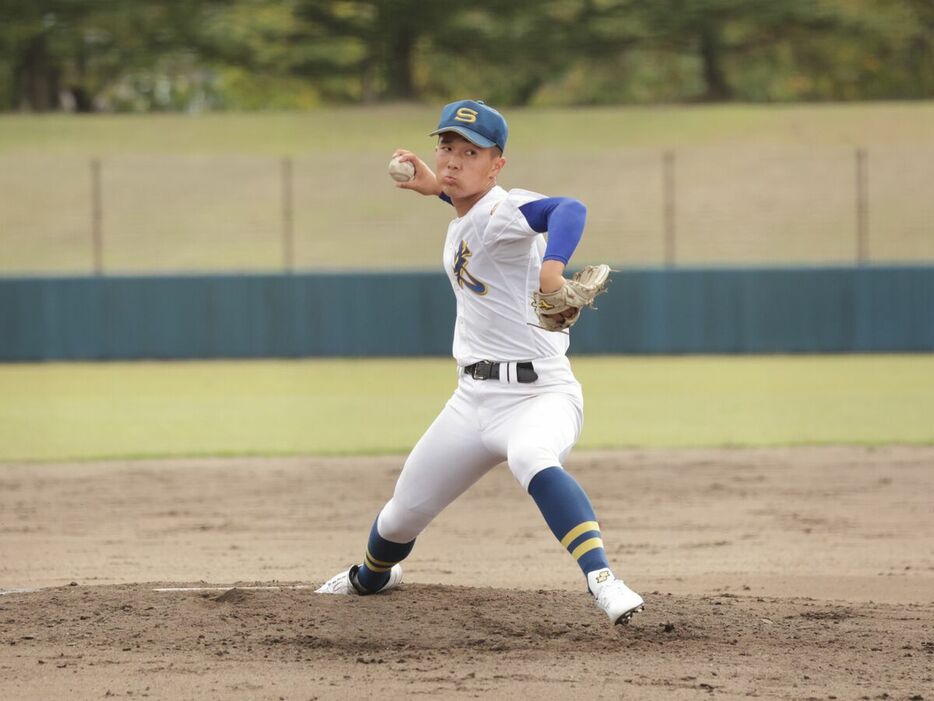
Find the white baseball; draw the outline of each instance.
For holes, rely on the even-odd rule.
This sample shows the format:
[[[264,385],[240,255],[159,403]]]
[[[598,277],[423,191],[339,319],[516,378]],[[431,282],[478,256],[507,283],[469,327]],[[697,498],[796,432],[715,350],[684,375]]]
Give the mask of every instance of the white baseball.
[[[389,174],[395,181],[402,182],[408,182],[415,178],[415,168],[414,164],[408,161],[401,161],[399,157],[394,157],[389,164]]]

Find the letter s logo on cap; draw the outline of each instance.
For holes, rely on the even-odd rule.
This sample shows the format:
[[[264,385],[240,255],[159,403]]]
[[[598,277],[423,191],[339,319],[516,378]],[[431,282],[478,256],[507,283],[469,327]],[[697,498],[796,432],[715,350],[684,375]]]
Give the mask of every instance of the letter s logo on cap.
[[[475,123],[477,120],[478,112],[472,109],[466,107],[462,107],[457,110],[456,116],[453,119],[467,123]]]

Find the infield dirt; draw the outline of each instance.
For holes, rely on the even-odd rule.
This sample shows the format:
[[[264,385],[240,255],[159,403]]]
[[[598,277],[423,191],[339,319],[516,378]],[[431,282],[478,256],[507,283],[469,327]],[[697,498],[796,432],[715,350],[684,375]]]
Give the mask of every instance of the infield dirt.
[[[646,610],[627,627],[612,627],[583,590],[580,576],[504,466],[490,473],[428,528],[406,565],[406,582],[396,591],[370,598],[314,596],[309,588],[359,558],[372,517],[389,495],[402,458],[297,458],[0,465],[0,588],[36,590],[0,595],[0,698],[187,698],[284,699],[536,696],[542,698],[934,698],[934,447],[577,452],[567,464],[594,499],[611,559],[626,581],[646,597]],[[158,592],[158,586],[219,587],[206,591]]]

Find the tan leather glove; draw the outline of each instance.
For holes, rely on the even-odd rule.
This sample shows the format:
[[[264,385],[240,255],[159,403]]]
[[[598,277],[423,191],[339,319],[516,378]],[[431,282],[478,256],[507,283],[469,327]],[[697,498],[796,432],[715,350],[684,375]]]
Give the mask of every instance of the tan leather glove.
[[[559,331],[569,328],[579,319],[581,309],[586,306],[593,307],[594,298],[606,291],[611,269],[606,263],[598,265],[589,265],[577,273],[558,290],[547,293],[536,291],[533,296],[533,306],[542,328],[551,331]],[[573,315],[563,317],[555,316],[572,309]]]

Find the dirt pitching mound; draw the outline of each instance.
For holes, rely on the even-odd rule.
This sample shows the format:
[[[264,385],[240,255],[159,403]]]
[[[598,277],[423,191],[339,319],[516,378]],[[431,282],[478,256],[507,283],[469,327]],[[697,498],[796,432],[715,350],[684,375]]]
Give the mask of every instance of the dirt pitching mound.
[[[934,606],[927,604],[842,604],[806,599],[784,599],[724,594],[711,596],[646,593],[647,608],[627,626],[612,626],[585,593],[406,584],[388,594],[364,598],[315,595],[310,588],[255,584],[199,591],[154,591],[165,586],[209,587],[202,585],[73,586],[0,597],[2,676],[10,698],[59,696],[80,688],[80,697],[329,698],[380,692],[390,699],[414,695],[497,696],[541,694],[545,698],[603,697],[674,698],[707,695],[819,698],[922,698],[930,694],[934,644]]]
[[[368,598],[315,596],[312,589],[362,556],[371,522],[391,494],[402,456],[194,459],[0,465],[0,589],[38,591],[0,595],[0,699],[282,699],[457,697],[569,699],[661,698],[934,699],[934,550],[934,446],[872,448],[831,446],[757,449],[632,450],[575,453],[567,465],[594,500],[610,561],[648,605],[627,628],[613,628],[583,590],[580,572],[548,530],[534,504],[503,465],[493,470],[432,523],[405,564],[405,582],[399,590]],[[153,591],[199,581],[200,591]]]

